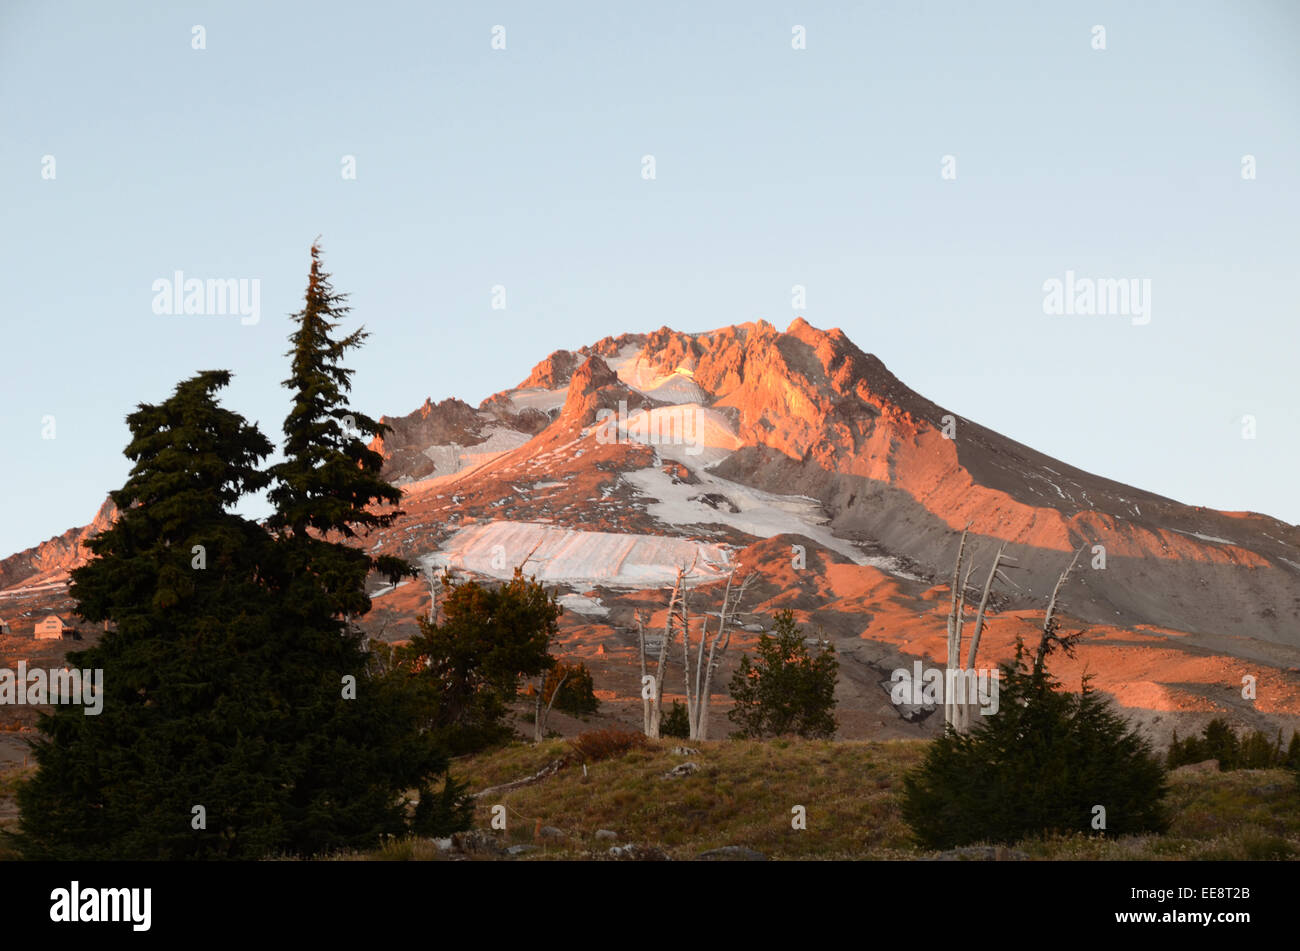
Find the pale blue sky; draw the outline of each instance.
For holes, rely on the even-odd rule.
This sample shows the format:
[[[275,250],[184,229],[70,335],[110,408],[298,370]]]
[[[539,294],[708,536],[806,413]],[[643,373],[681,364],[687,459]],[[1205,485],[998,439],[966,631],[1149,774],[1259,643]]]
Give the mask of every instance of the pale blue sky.
[[[0,7],[0,269],[4,292],[0,556],[86,522],[127,473],[125,414],[199,369],[230,368],[237,375],[224,400],[279,440],[289,314],[300,306],[312,238],[322,234],[328,267],[374,336],[354,358],[357,405],[375,415],[409,413],[427,396],[477,401],[517,382],[549,351],[664,325],[695,331],[761,318],[787,326],[792,284],[807,286],[806,319],[841,329],[923,395],[1073,465],[1191,503],[1300,520],[1300,386],[1296,376],[1300,281],[1300,5],[1291,2],[1177,3],[552,3],[7,3]],[[1044,315],[1042,283],[1070,269],[1080,276],[1150,279],[1152,319]],[[262,318],[154,315],[152,283],[179,270],[190,277],[260,279]],[[508,309],[490,309],[492,285],[506,285]],[[1258,179],[1242,181],[1242,155],[1256,156]],[[956,156],[957,180],[940,178],[942,156]],[[1242,415],[1257,417],[1257,439],[1241,439]],[[506,50],[490,49],[493,25],[506,26]],[[642,155],[655,155],[657,179],[641,179]],[[793,25],[807,27],[807,49],[791,49]],[[357,180],[341,178],[342,156],[356,156]],[[206,27],[206,50],[191,49],[193,25]],[[1095,24],[1106,27],[1106,51],[1091,48]],[[41,179],[43,155],[55,156],[56,178]],[[42,439],[42,417],[53,415],[57,438]]]

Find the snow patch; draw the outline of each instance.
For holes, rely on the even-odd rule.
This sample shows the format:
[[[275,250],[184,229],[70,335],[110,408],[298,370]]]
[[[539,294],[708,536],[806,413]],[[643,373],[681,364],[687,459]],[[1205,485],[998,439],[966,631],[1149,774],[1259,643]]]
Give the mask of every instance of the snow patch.
[[[651,363],[640,358],[640,347],[634,344],[623,348],[608,364],[626,386],[659,401],[677,404],[706,402],[709,396],[695,381],[691,370],[685,367],[676,367],[665,373]]]
[[[452,474],[486,463],[528,442],[532,437],[525,433],[503,427],[498,426],[485,429],[486,437],[484,441],[468,447],[457,444],[435,445],[427,447],[422,451],[435,465],[435,471],[425,478],[435,478]]]
[[[594,616],[605,616],[610,613],[610,609],[604,606],[599,600],[574,593],[559,596],[557,601],[563,608],[578,614]]]
[[[731,568],[729,552],[721,546],[680,538],[572,530],[542,523],[499,520],[488,523],[470,525],[455,533],[438,551],[420,559],[425,566],[444,567],[502,579],[512,578],[515,565],[523,563],[524,573],[543,582],[596,582],[609,587],[643,588],[672,584],[678,567],[693,567],[688,578],[695,583],[722,579]]]
[[[893,558],[865,556],[852,542],[835,536],[826,526],[829,521],[817,501],[803,496],[782,496],[747,487],[704,471],[697,472],[700,485],[674,484],[672,477],[659,469],[649,468],[625,474],[621,477],[640,492],[654,500],[646,508],[647,513],[667,524],[682,525],[718,523],[760,538],[768,538],[781,534],[801,534],[842,555],[856,564],[874,567],[901,577],[910,577]],[[739,511],[734,513],[721,506],[716,508],[692,498],[711,493],[724,495]]]
[[[678,405],[634,411],[626,415],[611,416],[593,426],[598,439],[610,439],[613,435],[612,428],[617,425],[619,441],[633,441],[654,447],[662,459],[669,459],[694,467],[715,465],[743,445],[726,414],[697,403],[683,403]]]
[[[514,412],[519,413],[526,409],[536,409],[544,413],[548,413],[563,406],[567,398],[568,386],[552,389],[533,387],[512,391],[506,394],[514,407]]]
[[[1236,544],[1227,539],[1195,532],[1190,532],[1176,529],[1173,531],[1205,541],[1222,544]]]

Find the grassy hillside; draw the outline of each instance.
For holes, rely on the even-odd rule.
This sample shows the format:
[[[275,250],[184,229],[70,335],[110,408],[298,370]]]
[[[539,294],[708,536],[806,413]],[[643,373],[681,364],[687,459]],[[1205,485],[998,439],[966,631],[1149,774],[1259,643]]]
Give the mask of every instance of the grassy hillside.
[[[926,859],[941,855],[915,848],[897,807],[902,775],[922,759],[927,741],[847,742],[787,740],[690,743],[698,752],[683,756],[671,751],[681,743],[670,740],[587,765],[586,774],[566,741],[550,739],[537,746],[522,742],[456,761],[454,773],[475,791],[531,776],[556,759],[570,757],[563,769],[534,784],[479,799],[474,826],[487,831],[495,803],[507,808],[507,830],[494,833],[502,845],[525,844],[538,848],[513,860],[606,859],[611,845],[655,846],[674,859],[689,859],[706,850],[734,844],[754,849],[773,859]],[[1204,771],[1192,766],[1171,773],[1170,808],[1174,821],[1169,835],[1116,838],[1082,835],[1022,841],[996,853],[999,857],[1041,859],[1116,859],[1267,860],[1300,858],[1300,790],[1293,775],[1283,770]],[[346,860],[421,860],[446,858],[430,840],[396,840],[373,852],[336,856]],[[11,825],[15,817],[13,796],[16,780],[31,768],[12,767],[0,774],[0,825]],[[792,829],[792,806],[806,807],[807,830]],[[700,768],[691,775],[665,779],[663,775],[686,761]],[[535,835],[542,825],[561,830],[563,839]],[[602,828],[616,833],[614,840],[596,838]]]
[[[611,845],[656,845],[674,859],[689,859],[703,851],[727,845],[747,846],[774,859],[924,859],[940,855],[915,848],[897,807],[902,775],[922,759],[927,741],[853,742],[778,740],[692,743],[699,753],[674,755],[675,740],[589,765],[586,776],[576,762],[538,783],[479,799],[475,828],[489,829],[492,804],[507,806],[508,830],[496,833],[505,844],[526,843],[540,847],[520,859],[605,858]],[[1083,835],[1021,841],[1000,855],[1036,859],[1183,859],[1224,860],[1293,859],[1300,856],[1300,791],[1293,775],[1283,770],[1205,772],[1186,767],[1171,774],[1170,808],[1174,823],[1168,835],[1115,838]],[[455,770],[475,791],[531,775],[570,750],[562,740],[517,745],[458,761]],[[362,857],[382,859],[432,858],[439,854],[431,843],[407,839]],[[663,774],[688,760],[701,767],[695,774],[668,779]],[[792,829],[792,806],[806,807],[807,830]],[[534,837],[539,825],[559,828],[568,838]],[[616,832],[614,841],[595,839],[599,828]]]

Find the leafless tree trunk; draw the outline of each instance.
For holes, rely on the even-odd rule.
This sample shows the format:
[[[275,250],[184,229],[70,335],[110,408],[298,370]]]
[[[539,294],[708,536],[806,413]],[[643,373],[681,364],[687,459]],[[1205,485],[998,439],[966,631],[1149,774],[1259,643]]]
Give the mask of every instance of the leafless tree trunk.
[[[650,726],[646,736],[658,739],[662,715],[663,676],[666,669],[670,643],[674,640],[675,624],[675,614],[684,584],[685,571],[679,568],[669,601],[663,637],[653,680],[653,701]]]
[[[651,736],[651,719],[652,707],[651,698],[645,693],[646,679],[645,634],[645,625],[648,621],[648,616],[642,612],[638,611],[636,616],[640,667],[640,685],[643,708],[643,731],[647,737]]]
[[[1062,645],[1069,649],[1070,637],[1062,638],[1056,635],[1056,627],[1053,623],[1056,605],[1059,593],[1078,560],[1080,555],[1087,546],[1086,541],[1075,553],[1071,561],[1058,578],[1050,597],[1044,620],[1040,641],[1034,663],[1034,671],[1040,670],[1053,641]]]
[[[965,668],[970,671],[976,669],[977,652],[982,633],[987,606],[994,580],[1000,573],[1000,566],[1005,557],[1005,543],[997,550],[983,589],[976,616]],[[972,712],[979,704],[979,697],[965,696],[965,703],[958,709],[956,728],[960,733],[968,732],[972,722]]]
[[[719,624],[710,644],[702,689],[697,691],[699,711],[697,718],[697,730],[692,739],[708,740],[709,714],[712,684],[714,672],[721,664],[729,645],[736,612],[747,588],[754,578],[752,574],[746,576],[737,591],[732,596],[734,571],[729,576],[722,606],[719,612]],[[700,644],[703,650],[703,640],[707,638],[707,624]]]
[[[540,742],[545,736],[545,728],[552,706],[569,675],[567,671],[557,684],[543,712],[541,706],[541,702],[547,675],[542,675],[538,691],[537,710],[535,717],[535,742]]]
[[[953,670],[958,668],[960,664],[961,615],[964,608],[964,582],[961,574],[964,560],[964,556],[970,524],[968,523],[962,534],[952,577],[950,611],[947,623],[947,647],[946,670]],[[946,676],[944,695],[944,718],[945,726],[954,726],[955,706],[954,699],[947,688],[952,679]]]
[[[443,579],[435,573],[434,565],[427,565],[427,574],[431,600],[429,612],[429,622],[436,625],[438,619],[438,603],[444,587]]]
[[[684,583],[680,602],[682,637],[683,643],[683,668],[688,720],[688,736],[693,738],[696,733],[696,699],[698,686],[693,687],[690,660],[690,629],[688,607],[688,600],[689,592]]]

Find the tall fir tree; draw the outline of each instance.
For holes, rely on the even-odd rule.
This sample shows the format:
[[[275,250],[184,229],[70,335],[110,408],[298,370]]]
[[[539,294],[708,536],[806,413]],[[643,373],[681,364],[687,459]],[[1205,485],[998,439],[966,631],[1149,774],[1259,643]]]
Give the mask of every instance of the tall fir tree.
[[[314,852],[382,833],[396,793],[413,787],[418,793],[415,815],[422,832],[442,834],[467,826],[469,813],[459,787],[448,778],[439,794],[432,791],[431,780],[446,769],[438,735],[430,730],[420,687],[398,671],[384,677],[366,677],[368,650],[352,619],[371,610],[365,582],[373,570],[393,580],[416,574],[413,565],[393,556],[373,557],[354,540],[395,520],[401,492],[382,477],[383,457],[364,442],[389,430],[347,403],[353,370],[343,365],[343,357],[368,337],[362,328],[340,337],[334,333],[350,309],[323,269],[318,242],[311,247],[311,265],[303,309],[293,316],[291,375],[283,383],[292,393],[292,405],[284,424],[284,460],[269,470],[273,484],[268,496],[275,508],[266,525],[276,534],[275,574],[279,584],[282,640],[287,651],[298,652],[319,676],[315,684],[306,684],[291,715],[310,739],[296,750],[295,767],[304,778],[293,799],[292,838],[299,850]],[[340,705],[340,683],[350,681],[354,692]]]
[[[266,474],[257,466],[273,449],[256,427],[217,405],[212,394],[230,381],[227,371],[210,371],[183,382],[161,406],[142,405],[128,420],[133,436],[126,454],[136,462],[126,486],[111,495],[123,516],[90,544],[97,557],[74,574],[72,591],[82,618],[116,625],[95,647],[69,657],[77,667],[104,670],[103,713],[88,718],[79,707],[59,707],[39,721],[44,737],[35,747],[39,771],[21,790],[19,848],[30,857],[78,859],[256,858],[276,854],[308,855],[374,846],[384,834],[444,835],[468,826],[472,812],[461,787],[447,775],[447,760],[418,682],[401,670],[373,675],[363,636],[349,621],[370,609],[365,583],[372,568],[394,577],[412,572],[399,558],[376,558],[343,541],[396,517],[367,507],[395,503],[401,494],[378,474],[383,460],[360,441],[384,428],[342,404],[350,373],[339,359],[365,335],[330,336],[341,307],[313,248],[312,277],[292,341],[294,406],[286,423],[286,460]],[[275,535],[230,511],[241,495],[269,486],[276,511],[269,524]]]
[[[19,846],[28,857],[65,859],[247,857],[277,846],[278,833],[264,818],[287,774],[263,736],[274,724],[265,707],[247,702],[247,673],[272,660],[262,652],[270,633],[271,604],[260,575],[271,541],[260,527],[229,510],[244,493],[262,488],[268,481],[257,465],[273,448],[255,426],[215,403],[213,392],[229,384],[229,372],[209,370],[179,384],[170,398],[157,406],[144,404],[127,419],[133,438],[124,453],[135,463],[124,487],[110,494],[121,517],[88,544],[96,558],[72,572],[70,592],[84,620],[114,625],[95,647],[68,655],[72,668],[102,671],[102,712],[88,716],[81,706],[61,705],[39,719],[40,738],[33,747],[39,771],[18,793],[22,817]],[[212,832],[194,829],[197,805],[211,822]]]
[[[362,345],[368,336],[363,327],[341,337],[334,333],[351,309],[346,303],[348,295],[335,291],[321,263],[319,242],[313,244],[304,308],[292,317],[296,326],[290,337],[291,376],[282,382],[292,393],[292,408],[283,425],[285,460],[270,469],[273,485],[268,497],[276,510],[266,524],[289,544],[287,566],[293,574],[308,574],[330,600],[336,615],[363,616],[372,606],[364,588],[367,575],[374,569],[393,578],[415,575],[414,566],[390,555],[374,558],[358,546],[338,543],[392,523],[400,511],[375,511],[375,507],[396,506],[402,491],[382,478],[383,456],[368,447],[366,440],[385,434],[389,428],[347,404],[353,370],[342,363],[345,353]]]

